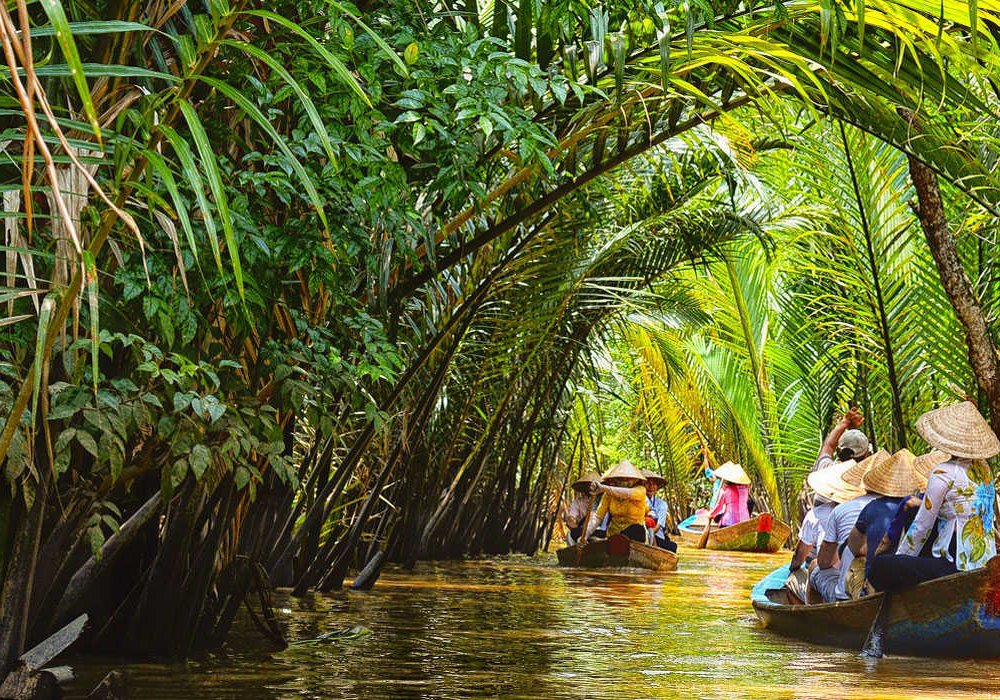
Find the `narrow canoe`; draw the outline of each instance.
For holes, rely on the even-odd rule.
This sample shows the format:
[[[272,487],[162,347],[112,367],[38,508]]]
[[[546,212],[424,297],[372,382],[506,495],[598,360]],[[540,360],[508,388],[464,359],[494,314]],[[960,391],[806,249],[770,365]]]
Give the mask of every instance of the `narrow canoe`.
[[[994,557],[984,569],[956,574],[926,582],[894,594],[891,599],[884,645],[887,653],[920,656],[978,658],[1000,658],[1000,557]],[[787,576],[787,567],[782,567],[763,579],[752,589],[751,600],[756,613],[767,629],[818,644],[861,649],[883,597],[880,593],[859,600],[805,605],[789,595],[783,584]]]
[[[721,550],[751,552],[777,552],[792,533],[790,526],[765,512],[739,524],[711,531],[706,547],[713,550]],[[690,545],[697,545],[704,531],[704,525],[698,526],[697,522],[683,521],[679,527],[680,541]]]
[[[676,554],[661,548],[631,541],[622,536],[614,536],[606,540],[591,542],[582,547],[578,546],[566,547],[557,551],[559,565],[567,567],[599,568],[606,567],[641,568],[656,571],[676,571],[678,559]]]

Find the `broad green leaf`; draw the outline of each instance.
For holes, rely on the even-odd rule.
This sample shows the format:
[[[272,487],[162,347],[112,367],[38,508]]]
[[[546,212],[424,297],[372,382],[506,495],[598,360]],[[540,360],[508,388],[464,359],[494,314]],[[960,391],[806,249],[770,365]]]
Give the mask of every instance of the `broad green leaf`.
[[[99,458],[99,452],[96,441],[92,435],[84,430],[81,429],[76,431],[75,436],[78,443],[95,458]]]
[[[190,466],[195,476],[196,480],[200,480],[206,469],[208,468],[210,460],[210,453],[208,448],[202,444],[193,446],[189,459]]]

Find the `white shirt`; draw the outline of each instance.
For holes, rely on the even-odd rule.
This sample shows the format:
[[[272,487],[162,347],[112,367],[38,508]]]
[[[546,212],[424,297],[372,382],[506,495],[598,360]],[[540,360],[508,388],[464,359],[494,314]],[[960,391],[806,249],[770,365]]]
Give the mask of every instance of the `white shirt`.
[[[876,498],[876,494],[866,494],[854,499],[836,506],[828,519],[823,538],[824,542],[835,543],[840,548],[847,540],[861,512],[867,504]],[[837,599],[847,599],[845,584],[846,577],[854,556],[849,547],[844,547],[840,557],[840,574],[836,590]]]
[[[814,548],[809,556],[817,557],[823,538],[827,522],[836,504],[828,501],[823,501],[815,504],[806,514],[800,527],[798,539],[809,544]]]

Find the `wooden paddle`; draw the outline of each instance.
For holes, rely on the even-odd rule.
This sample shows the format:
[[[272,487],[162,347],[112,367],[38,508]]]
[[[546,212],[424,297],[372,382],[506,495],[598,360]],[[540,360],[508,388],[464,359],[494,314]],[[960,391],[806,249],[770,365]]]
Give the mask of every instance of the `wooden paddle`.
[[[580,538],[577,542],[577,560],[576,565],[579,567],[587,540],[587,531],[592,513],[593,504],[596,498],[596,491],[590,497],[583,521]]]
[[[891,593],[885,591],[863,647],[859,655],[865,658],[878,659],[883,657],[888,616],[891,603]]]
[[[711,517],[709,517],[705,528],[697,544],[697,548],[701,549],[705,549],[710,535],[711,528],[714,523],[714,519]]]

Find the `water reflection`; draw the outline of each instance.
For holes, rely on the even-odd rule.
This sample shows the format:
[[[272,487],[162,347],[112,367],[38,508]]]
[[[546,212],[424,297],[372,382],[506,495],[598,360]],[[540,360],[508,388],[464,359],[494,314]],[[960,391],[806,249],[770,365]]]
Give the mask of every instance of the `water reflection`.
[[[787,559],[787,555],[744,555],[681,549],[680,571],[668,574],[559,570],[551,557],[422,564],[414,571],[388,570],[372,593],[348,593],[293,599],[283,594],[276,598],[290,639],[312,638],[330,630],[361,624],[373,630],[370,636],[327,644],[293,647],[277,655],[264,652],[252,631],[236,631],[230,648],[203,660],[179,664],[142,664],[127,667],[132,698],[239,698],[243,699],[416,697],[676,698],[817,698],[1000,697],[1000,663],[941,661],[894,657],[869,667],[851,651],[821,648],[782,638],[760,629],[749,605],[749,587],[765,573]],[[80,679],[72,691],[80,698],[114,663],[76,662]]]

